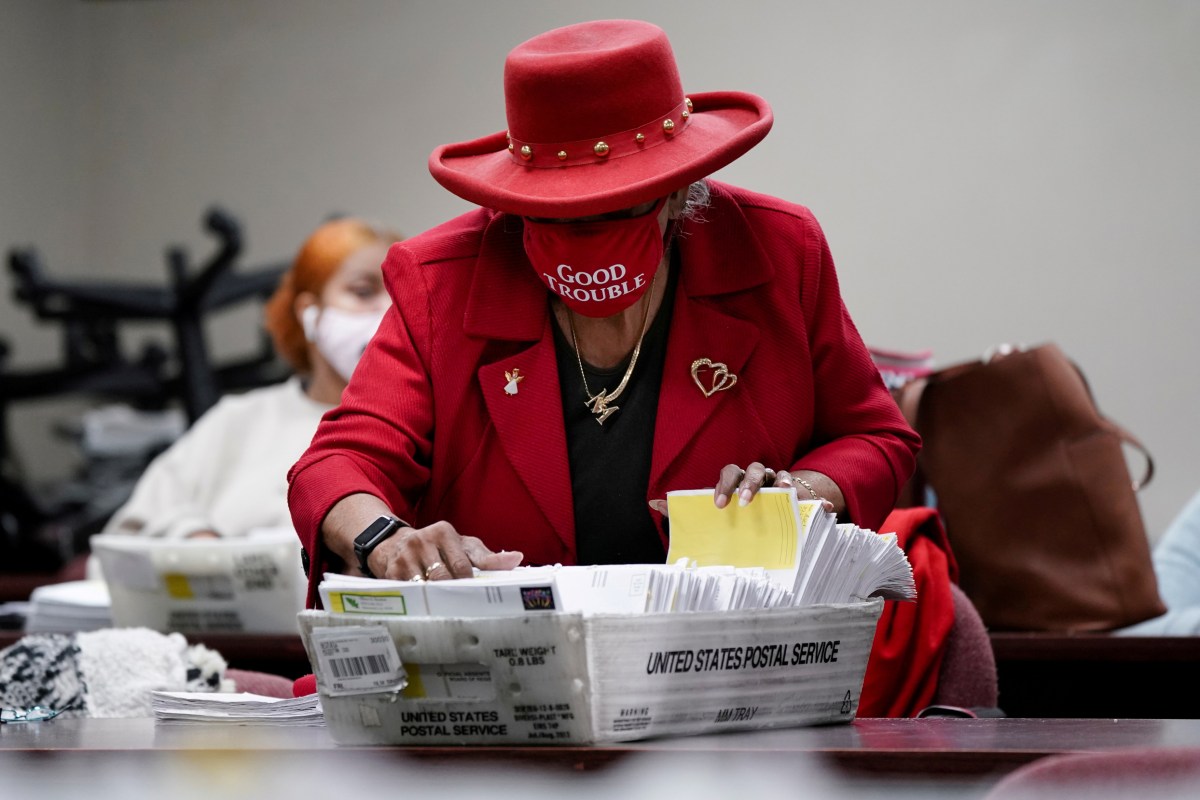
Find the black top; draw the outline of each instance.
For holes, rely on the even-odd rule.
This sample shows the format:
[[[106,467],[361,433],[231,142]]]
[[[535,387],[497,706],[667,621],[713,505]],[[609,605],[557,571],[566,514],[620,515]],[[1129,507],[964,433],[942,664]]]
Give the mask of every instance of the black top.
[[[576,353],[570,340],[554,325],[556,352],[572,486],[578,564],[664,563],[666,554],[647,503],[647,496],[657,407],[678,268],[678,260],[673,260],[662,304],[646,332],[636,367],[622,395],[610,405],[620,408],[600,425],[589,407]],[[603,370],[582,362],[591,393],[615,390],[629,364],[628,358],[615,367]]]

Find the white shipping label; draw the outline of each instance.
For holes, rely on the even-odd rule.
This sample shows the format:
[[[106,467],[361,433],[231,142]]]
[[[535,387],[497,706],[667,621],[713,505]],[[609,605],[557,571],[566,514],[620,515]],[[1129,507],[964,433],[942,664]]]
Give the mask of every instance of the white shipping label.
[[[312,639],[317,659],[318,682],[322,690],[329,695],[348,695],[387,691],[399,691],[408,684],[407,675],[390,634],[384,626],[315,627],[312,631]]]
[[[495,700],[496,689],[491,670],[486,665],[469,663],[455,664],[420,664],[410,663],[407,668],[409,684],[403,695],[408,699],[446,699]]]
[[[252,592],[256,591],[267,592],[273,591],[281,581],[281,572],[276,560],[266,553],[249,553],[233,556],[233,574],[241,591]]]

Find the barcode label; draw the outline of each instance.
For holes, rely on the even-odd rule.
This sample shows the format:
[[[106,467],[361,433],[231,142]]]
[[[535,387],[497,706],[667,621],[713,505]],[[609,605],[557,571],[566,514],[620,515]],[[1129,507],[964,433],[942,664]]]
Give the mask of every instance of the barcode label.
[[[359,694],[383,691],[398,691],[407,685],[407,674],[401,662],[388,629],[382,626],[347,626],[341,627],[313,628],[312,633],[312,649],[317,657],[317,675],[319,687],[323,693],[331,695]]]
[[[390,668],[386,656],[380,655],[368,655],[366,656],[330,659],[330,666],[335,678],[356,677],[379,674],[389,672]]]

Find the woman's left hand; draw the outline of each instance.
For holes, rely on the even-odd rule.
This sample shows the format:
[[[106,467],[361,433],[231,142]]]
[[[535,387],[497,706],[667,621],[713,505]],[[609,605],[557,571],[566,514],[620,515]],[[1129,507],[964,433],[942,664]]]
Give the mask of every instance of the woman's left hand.
[[[751,502],[760,489],[776,485],[778,475],[775,470],[766,467],[761,463],[756,461],[748,465],[744,470],[736,464],[729,464],[722,468],[714,492],[714,501],[717,508],[724,508],[734,496],[743,507]]]
[[[816,491],[801,483],[795,475],[786,470],[781,470],[776,473],[775,487],[791,487],[796,491],[798,498],[803,500],[814,499],[821,499],[825,512],[836,512],[836,506],[828,497],[822,495],[812,496]],[[832,487],[840,499],[842,494],[835,484],[825,476],[818,473],[810,473],[809,486],[813,485],[813,481],[817,480]]]
[[[744,469],[735,464],[729,464],[722,468],[714,492],[714,502],[717,508],[725,508],[733,497],[737,497],[739,505],[745,506],[751,502],[760,489],[770,487],[793,488],[801,499],[809,499],[810,491],[797,477],[787,470],[776,471],[758,462],[753,462]],[[649,500],[650,507],[664,516],[668,515],[667,501],[663,499]],[[829,479],[818,473],[811,473],[809,480],[810,485],[814,480],[832,486],[840,500],[841,492]],[[831,512],[836,511],[836,506],[828,497],[820,496],[825,510]]]

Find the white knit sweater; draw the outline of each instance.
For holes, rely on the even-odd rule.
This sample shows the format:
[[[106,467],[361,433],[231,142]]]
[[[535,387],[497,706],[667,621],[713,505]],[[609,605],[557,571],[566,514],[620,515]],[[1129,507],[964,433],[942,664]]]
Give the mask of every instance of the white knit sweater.
[[[149,465],[128,501],[110,520],[103,533],[132,534],[182,538],[196,531],[213,530],[223,536],[243,536],[256,529],[291,526],[286,499],[287,472],[307,448],[321,418],[330,407],[313,401],[304,393],[298,377],[283,383],[223,398],[170,447]]]

